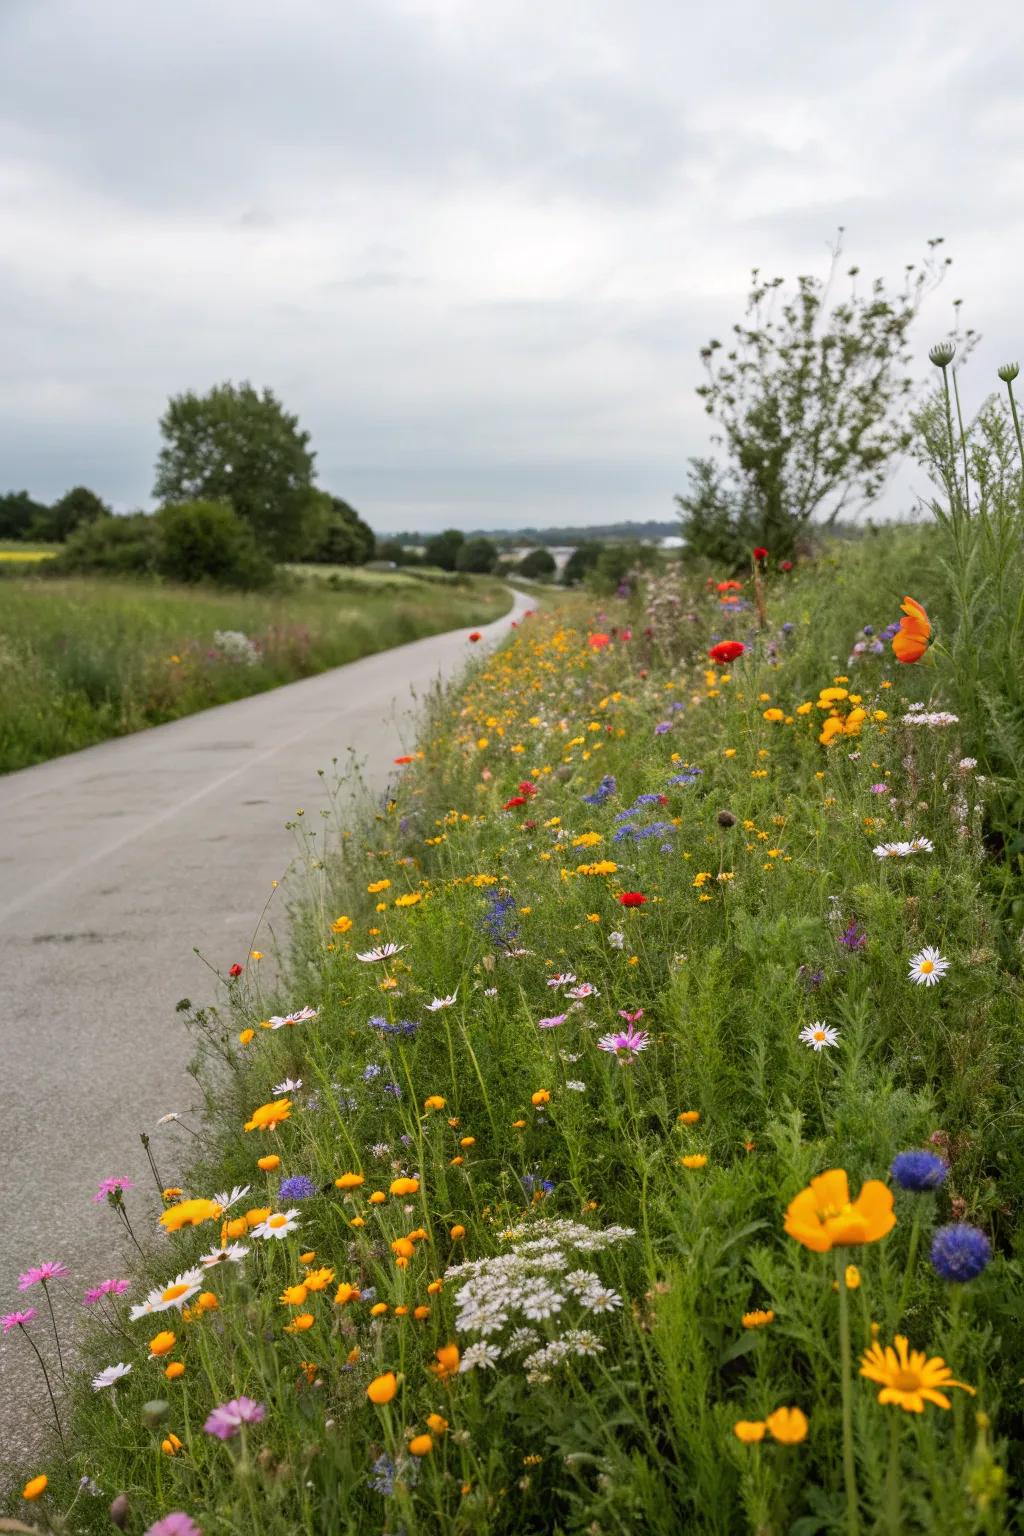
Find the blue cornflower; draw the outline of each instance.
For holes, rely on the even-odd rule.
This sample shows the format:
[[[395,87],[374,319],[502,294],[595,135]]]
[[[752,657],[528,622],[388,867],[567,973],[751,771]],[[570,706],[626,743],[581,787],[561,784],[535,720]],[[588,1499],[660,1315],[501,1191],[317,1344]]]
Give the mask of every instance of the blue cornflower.
[[[638,808],[633,806],[616,813],[614,820],[617,824],[635,817],[639,814]]]
[[[874,633],[874,626],[868,624],[863,627],[863,633],[868,636],[872,636]]]
[[[614,843],[619,843],[634,837],[638,836],[638,829],[631,824],[627,824],[619,828],[616,832],[612,834],[611,841]]]
[[[592,805],[599,805],[616,792],[617,785],[614,775],[607,775],[602,778],[596,791],[589,795],[582,797],[584,803]]]
[[[380,1065],[375,1063],[370,1063],[363,1070],[362,1077],[364,1082],[370,1082],[380,1076],[382,1069]]]
[[[636,797],[634,805],[638,807],[661,803],[662,797],[659,793],[644,793]]]
[[[688,769],[681,773],[672,777],[668,781],[669,785],[681,785],[688,786],[693,784],[702,773],[701,769],[694,767]]]
[[[992,1255],[991,1245],[985,1233],[969,1224],[958,1223],[939,1227],[934,1236],[931,1251],[931,1264],[942,1279],[961,1284],[980,1275],[990,1262]]]
[[[304,1175],[295,1175],[282,1180],[279,1191],[279,1200],[285,1202],[310,1198],[316,1194],[316,1186],[311,1179]]]
[[[401,1088],[397,1083],[389,1082],[384,1085],[384,1092],[389,1094],[397,1099],[401,1097]]]
[[[781,626],[783,634],[790,634],[793,630],[795,626],[792,622],[788,621]]]
[[[522,1177],[523,1186],[527,1193],[533,1194],[537,1189],[549,1194],[555,1187],[555,1183],[551,1180],[539,1178],[532,1174],[528,1174]]]
[[[516,898],[508,891],[490,890],[485,897],[489,907],[482,920],[482,926],[494,943],[510,949],[519,938],[519,930],[513,921],[516,908]]]
[[[672,723],[667,721],[661,721],[654,728],[654,735],[661,735],[670,731],[672,727]]]
[[[916,1150],[898,1154],[894,1159],[890,1169],[891,1176],[902,1189],[918,1192],[939,1188],[946,1180],[949,1170],[947,1164],[938,1156],[928,1151]]]

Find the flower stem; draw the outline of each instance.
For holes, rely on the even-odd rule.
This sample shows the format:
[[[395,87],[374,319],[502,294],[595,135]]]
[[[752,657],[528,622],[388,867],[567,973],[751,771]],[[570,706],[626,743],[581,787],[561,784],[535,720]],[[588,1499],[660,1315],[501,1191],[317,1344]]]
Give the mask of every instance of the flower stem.
[[[846,1524],[847,1536],[859,1536],[859,1519],[853,1437],[852,1386],[850,1374],[850,1335],[848,1299],[842,1248],[833,1249],[839,1302],[839,1335],[842,1403],[843,1447],[843,1462],[846,1499]]]
[[[63,1452],[67,1456],[67,1448],[64,1438],[56,1403],[45,1363],[37,1346],[23,1325],[19,1324],[20,1330],[36,1355],[42,1371],[54,1418],[56,1428]]]
[[[902,1409],[894,1407],[890,1412],[889,1455],[886,1478],[885,1497],[885,1506],[886,1528],[890,1536],[901,1536],[902,1529],[901,1518],[901,1502],[899,1476],[899,1457],[901,1418]]]
[[[919,1243],[922,1220],[922,1198],[917,1199],[914,1206],[914,1214],[899,1300],[898,1310],[895,1321],[898,1327],[904,1315],[913,1278],[915,1262]]]
[[[1008,381],[1007,385],[1012,416],[1020,453],[1023,461],[1024,459],[1024,435],[1022,435],[1022,430],[1012,386],[1012,381]]]
[[[42,1286],[48,1308],[58,1356],[59,1369],[62,1382],[66,1387],[66,1376],[63,1361],[60,1339],[51,1298],[48,1289],[47,1282],[43,1279]]]

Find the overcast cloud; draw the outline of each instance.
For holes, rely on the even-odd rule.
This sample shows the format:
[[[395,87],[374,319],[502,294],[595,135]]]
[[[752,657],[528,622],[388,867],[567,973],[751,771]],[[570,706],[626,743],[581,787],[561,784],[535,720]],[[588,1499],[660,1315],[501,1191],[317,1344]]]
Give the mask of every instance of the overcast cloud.
[[[850,261],[894,279],[941,233],[956,264],[917,333],[921,352],[949,327],[953,297],[985,337],[964,378],[969,397],[980,397],[999,362],[1024,351],[1020,267],[1024,214],[1024,11],[1007,0],[836,0],[719,0],[10,0],[0,0],[0,488],[24,486],[46,500],[83,481],[123,509],[149,504],[160,417],[168,394],[230,378],[272,387],[312,433],[321,484],[352,501],[379,530],[666,517],[709,427],[696,398],[699,345],[740,317],[750,266],[785,274],[824,268],[834,227],[845,224]]]

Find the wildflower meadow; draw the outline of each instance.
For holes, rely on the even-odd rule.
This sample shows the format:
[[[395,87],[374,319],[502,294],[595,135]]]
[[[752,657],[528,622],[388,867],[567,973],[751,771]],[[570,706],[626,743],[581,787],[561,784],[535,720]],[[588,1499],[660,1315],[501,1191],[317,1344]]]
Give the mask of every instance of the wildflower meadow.
[[[5,1298],[4,1347],[38,1352],[40,1402],[54,1417],[53,1453],[23,1472],[5,1529],[223,1536],[233,1533],[738,1533],[991,1533],[1018,1528],[1023,1356],[1020,952],[989,865],[992,782],[948,641],[960,621],[947,546],[921,527],[833,547],[806,567],[755,548],[745,571],[692,578],[680,567],[625,583],[613,600],[567,594],[530,615],[495,653],[472,657],[463,682],[432,700],[384,798],[353,803],[343,783],[318,825],[304,825],[305,875],[291,887],[291,947],[272,976],[261,953],[213,957],[225,989],[216,1009],[181,1005],[201,1052],[206,1115],[169,1105],[169,1123],[150,1131],[153,1188],[130,1188],[115,1167],[82,1219],[110,1223],[109,1274],[68,1275],[57,1254],[26,1254],[21,1293]],[[91,1313],[86,1374],[65,1371],[50,1301],[58,1287]]]

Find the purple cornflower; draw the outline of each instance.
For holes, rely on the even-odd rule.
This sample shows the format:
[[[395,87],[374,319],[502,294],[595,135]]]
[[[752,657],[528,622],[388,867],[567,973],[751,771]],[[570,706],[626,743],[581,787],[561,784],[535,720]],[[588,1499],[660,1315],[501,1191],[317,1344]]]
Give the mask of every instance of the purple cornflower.
[[[807,992],[815,990],[824,981],[825,973],[822,968],[811,968],[802,964],[798,969],[797,976]]]
[[[881,795],[888,794],[890,790],[889,786],[884,783],[877,783],[870,786],[870,792],[875,795]]]
[[[891,1176],[900,1187],[906,1190],[918,1192],[936,1189],[944,1183],[950,1170],[944,1160],[932,1153],[920,1149],[897,1154],[890,1167]]]
[[[300,1174],[282,1180],[279,1191],[279,1201],[286,1203],[295,1200],[300,1200],[310,1198],[316,1194],[316,1186],[312,1180],[306,1176]]]
[[[134,1182],[127,1177],[117,1177],[104,1180],[93,1198],[93,1203],[101,1203],[112,1196],[118,1196],[121,1192],[135,1188]]]
[[[130,1287],[130,1282],[126,1279],[111,1278],[103,1282],[98,1286],[87,1291],[83,1299],[82,1305],[93,1305],[108,1295],[123,1295]]]
[[[36,1309],[29,1308],[23,1311],[15,1311],[0,1317],[0,1326],[5,1336],[16,1327],[23,1327],[37,1317]]]
[[[618,1057],[621,1061],[631,1061],[650,1044],[649,1034],[630,1025],[626,1030],[605,1035],[597,1043],[599,1048]]]
[[[842,934],[838,935],[838,943],[851,952],[855,952],[867,947],[867,935],[856,921],[852,920]]]
[[[672,722],[662,721],[657,724],[654,728],[654,735],[661,735],[670,731],[672,727]]]
[[[521,1181],[527,1193],[532,1194],[538,1190],[546,1194],[554,1190],[556,1184],[552,1180],[540,1178],[533,1174],[525,1174]]]
[[[266,1406],[246,1396],[242,1396],[213,1409],[204,1423],[204,1431],[222,1440],[233,1438],[244,1425],[261,1422],[266,1414]]]
[[[930,1254],[933,1267],[942,1279],[962,1284],[980,1275],[992,1259],[991,1245],[985,1233],[970,1224],[958,1224],[942,1226],[935,1233]]]
[[[160,1519],[146,1530],[145,1536],[203,1536],[201,1529],[185,1512],[173,1512]]]
[[[538,1020],[538,1027],[542,1029],[552,1029],[564,1023],[568,1016],[565,1012],[559,1015],[544,1017]]]
[[[590,795],[582,797],[584,803],[592,805],[599,805],[616,792],[617,786],[615,776],[607,775],[602,778],[597,790]]]
[[[362,1078],[364,1082],[370,1082],[377,1078],[382,1073],[382,1067],[376,1063],[370,1063],[363,1069]]]
[[[36,1284],[59,1278],[64,1278],[70,1276],[70,1271],[63,1263],[48,1261],[40,1265],[32,1268],[18,1277],[18,1291],[24,1291]]]
[[[390,1082],[384,1085],[383,1091],[391,1095],[397,1099],[401,1098],[401,1088],[396,1082]]]

